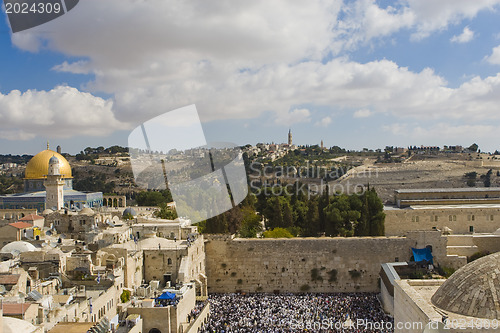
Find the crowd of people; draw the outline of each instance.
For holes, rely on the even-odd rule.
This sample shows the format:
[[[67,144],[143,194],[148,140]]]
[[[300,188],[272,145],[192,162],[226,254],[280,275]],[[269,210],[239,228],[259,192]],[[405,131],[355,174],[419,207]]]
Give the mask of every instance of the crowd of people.
[[[377,299],[376,294],[366,293],[346,293],[342,294],[306,294],[302,295],[290,294],[251,294],[247,295],[239,294],[216,294],[210,295],[210,315],[206,322],[198,332],[202,333],[249,333],[253,332],[266,333],[319,332],[347,332],[351,333],[366,332],[392,332],[393,319],[384,313]]]

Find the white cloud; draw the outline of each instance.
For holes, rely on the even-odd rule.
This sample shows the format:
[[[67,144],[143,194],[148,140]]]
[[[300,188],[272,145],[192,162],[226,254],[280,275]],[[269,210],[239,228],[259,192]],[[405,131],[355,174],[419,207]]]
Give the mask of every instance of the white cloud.
[[[489,63],[499,65],[500,63],[500,46],[496,46],[498,47],[493,48],[492,53],[490,56],[488,56],[485,58]]]
[[[355,110],[353,117],[356,118],[366,118],[371,116],[372,114],[372,112],[368,109],[361,109],[356,111]]]
[[[341,56],[326,62],[325,55],[334,54],[381,37],[387,37],[405,28],[418,39],[474,16],[482,10],[493,10],[500,0],[404,0],[382,9],[374,0],[361,0],[354,2],[312,0],[305,5],[301,0],[251,1],[239,0],[207,4],[192,0],[181,1],[155,0],[85,0],[69,13],[36,29],[13,34],[13,43],[20,48],[31,51],[48,48],[82,60],[62,63],[52,68],[57,71],[78,74],[92,74],[96,77],[84,86],[89,92],[111,94],[113,100],[105,100],[74,90],[73,99],[81,98],[63,109],[54,98],[45,104],[57,106],[50,113],[53,125],[27,127],[27,133],[47,133],[49,127],[58,134],[64,124],[70,129],[61,135],[92,133],[86,121],[74,124],[57,116],[75,107],[82,116],[85,110],[91,115],[101,112],[110,123],[108,132],[123,125],[116,119],[136,124],[164,112],[195,103],[203,121],[222,119],[255,118],[267,111],[276,113],[272,119],[283,125],[311,121],[311,112],[306,109],[289,110],[294,105],[328,106],[334,109],[355,109],[357,117],[383,112],[399,118],[469,119],[472,111],[475,119],[500,118],[496,111],[500,98],[500,77],[471,78],[457,89],[448,87],[446,80],[430,69],[414,72],[389,60],[358,63]],[[3,130],[25,128],[10,117],[1,120]],[[56,88],[49,92],[30,92],[40,97],[44,95],[61,98],[63,94],[50,93],[63,88]],[[25,117],[29,119],[34,111],[26,105]],[[89,110],[93,104],[100,104],[94,110]],[[96,129],[93,133],[102,133],[102,129]],[[494,61],[495,50],[489,61]]]
[[[453,43],[466,43],[472,40],[473,39],[475,34],[474,31],[470,30],[469,27],[465,27],[460,35],[455,35],[449,40]]]
[[[38,136],[49,138],[66,138],[76,135],[105,136],[117,129],[126,129],[127,125],[122,123],[115,118],[112,110],[113,102],[94,96],[88,93],[83,93],[72,87],[59,86],[49,91],[43,91],[29,90],[22,93],[18,90],[14,90],[7,94],[0,94],[0,138],[12,140],[28,140]]]
[[[311,112],[307,109],[294,109],[294,110],[285,114],[280,114],[275,120],[276,124],[289,126],[293,124],[310,122],[310,118]]]
[[[466,19],[472,19],[481,11],[487,10],[492,11],[498,7],[500,0],[479,0],[475,1],[465,0],[406,0],[395,2],[384,8],[380,7],[375,0],[360,0],[345,4],[344,11],[347,17],[337,24],[340,37],[350,36],[345,44],[348,48],[361,42],[367,42],[374,38],[388,36],[403,29],[411,30],[411,39],[420,40],[427,37],[434,32],[445,30],[452,24],[457,24]]]
[[[89,74],[91,71],[91,67],[88,61],[85,61],[82,60],[71,63],[67,63],[69,62],[65,61],[61,64],[55,66],[51,69],[60,72],[66,72],[74,74]]]
[[[316,126],[323,127],[328,127],[328,125],[332,122],[332,118],[329,116],[325,116],[327,117],[324,117],[319,121],[315,123]]]
[[[457,144],[468,145],[474,142],[478,143],[480,147],[484,147],[491,146],[491,142],[496,142],[497,137],[500,130],[500,126],[489,124],[455,124],[448,122],[439,122],[431,124],[409,123],[395,123],[384,126],[384,131],[388,132],[396,136],[402,141],[406,141],[409,145],[419,142],[421,144],[430,144],[434,145],[439,144],[444,145]],[[480,137],[477,133],[481,133]]]
[[[432,32],[444,30],[451,24],[457,24],[465,19],[472,19],[481,11],[487,10],[492,11],[500,4],[500,0],[477,0],[473,1],[465,0],[442,0],[438,1],[430,0],[407,0],[410,8],[417,17],[418,24],[416,26],[416,31],[413,36],[416,40],[429,36]]]

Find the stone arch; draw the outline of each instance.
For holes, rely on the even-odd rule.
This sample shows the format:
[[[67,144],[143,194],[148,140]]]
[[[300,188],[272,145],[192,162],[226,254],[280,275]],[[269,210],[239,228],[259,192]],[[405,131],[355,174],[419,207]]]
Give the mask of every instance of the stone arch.
[[[149,333],[161,333],[161,331],[157,328],[153,328],[149,330]]]
[[[105,198],[103,198],[103,206],[107,206],[107,199]]]

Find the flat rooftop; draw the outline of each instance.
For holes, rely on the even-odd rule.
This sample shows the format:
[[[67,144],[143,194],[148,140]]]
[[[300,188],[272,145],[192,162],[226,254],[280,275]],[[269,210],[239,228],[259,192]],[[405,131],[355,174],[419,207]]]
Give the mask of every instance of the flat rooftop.
[[[401,208],[396,206],[390,205],[385,205],[383,210],[409,210],[438,209],[444,210],[449,209],[500,209],[500,204],[457,204],[453,205],[414,205],[402,207]]]
[[[64,323],[60,322],[50,330],[49,329],[49,333],[85,333],[97,323],[93,322],[70,322]]]
[[[395,190],[396,193],[440,193],[473,192],[493,192],[500,191],[500,187],[467,187],[465,188],[441,188],[419,189],[403,189]]]

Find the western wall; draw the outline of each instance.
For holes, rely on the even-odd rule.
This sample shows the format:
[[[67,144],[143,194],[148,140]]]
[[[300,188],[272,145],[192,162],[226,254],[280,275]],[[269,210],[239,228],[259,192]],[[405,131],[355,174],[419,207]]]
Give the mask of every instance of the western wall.
[[[300,238],[282,239],[239,239],[221,235],[205,235],[206,265],[208,280],[208,289],[211,293],[250,292],[379,292],[379,274],[382,263],[409,260],[411,256],[411,247],[421,248],[431,245],[435,261],[445,266],[458,267],[464,264],[464,257],[446,256],[447,239],[438,231],[428,231],[426,232],[411,232],[405,237]]]

